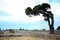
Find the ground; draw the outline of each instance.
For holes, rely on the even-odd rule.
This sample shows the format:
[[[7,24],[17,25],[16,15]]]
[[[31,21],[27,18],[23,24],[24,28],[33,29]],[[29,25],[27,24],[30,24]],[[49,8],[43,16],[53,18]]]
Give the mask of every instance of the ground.
[[[58,36],[49,34],[49,31],[39,31],[39,30],[38,31],[34,31],[34,30],[20,30],[20,31],[15,31],[15,33],[11,33],[12,32],[6,31],[3,34],[0,34],[0,40],[56,40],[56,36],[58,40],[60,40],[60,36],[58,35]],[[1,35],[3,35],[2,37]],[[9,36],[9,35],[11,35]],[[3,36],[5,36],[3,37]]]
[[[50,39],[38,38],[38,37],[26,36],[23,36],[19,37],[1,37],[0,40],[50,40]]]

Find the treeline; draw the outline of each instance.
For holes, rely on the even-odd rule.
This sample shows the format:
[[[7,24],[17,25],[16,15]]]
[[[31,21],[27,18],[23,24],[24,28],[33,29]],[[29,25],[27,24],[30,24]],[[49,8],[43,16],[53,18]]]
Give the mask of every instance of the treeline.
[[[7,32],[5,31],[9,31],[11,33],[15,33],[16,30],[25,30],[23,28],[17,29],[3,29],[3,31],[0,27],[0,31]]]
[[[21,30],[28,30],[26,29],[20,28],[18,29],[4,29],[4,31],[10,31]],[[60,30],[60,26],[58,26],[56,30]],[[1,27],[0,30],[1,31],[2,31]],[[37,30],[39,29],[35,29],[33,30]],[[41,30],[45,30],[47,29],[43,29]]]

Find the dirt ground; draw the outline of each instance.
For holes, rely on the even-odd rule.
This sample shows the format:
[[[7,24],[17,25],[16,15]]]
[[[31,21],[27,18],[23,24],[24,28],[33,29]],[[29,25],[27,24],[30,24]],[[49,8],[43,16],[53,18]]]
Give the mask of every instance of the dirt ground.
[[[44,32],[43,31],[40,32],[40,31],[18,31],[14,33],[10,33],[9,31],[4,32],[4,35],[10,35],[11,34],[11,35],[17,34],[17,33],[22,35],[22,34],[25,34],[23,36],[16,36],[16,37],[12,36],[12,37],[5,36],[5,37],[0,37],[0,40],[55,40],[56,38],[54,38],[52,37],[53,39],[51,39],[51,37],[48,37],[48,35],[46,37],[43,35],[42,34],[48,34],[48,32],[45,32],[45,31]],[[44,37],[40,37],[40,36],[44,36]],[[30,34],[29,36],[28,34]],[[37,36],[36,34],[38,34]],[[44,38],[45,37],[45,38]]]
[[[40,38],[29,36],[23,36],[19,37],[0,37],[0,40],[50,40],[52,39],[48,39]]]

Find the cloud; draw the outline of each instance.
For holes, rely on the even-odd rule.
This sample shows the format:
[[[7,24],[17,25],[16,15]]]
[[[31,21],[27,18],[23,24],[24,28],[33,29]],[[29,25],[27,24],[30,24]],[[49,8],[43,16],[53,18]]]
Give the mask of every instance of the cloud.
[[[60,1],[59,3],[60,0],[48,0],[48,1],[51,6],[51,10],[55,16],[59,16],[60,10]]]
[[[48,3],[48,0],[35,0],[35,1],[37,4]]]
[[[60,12],[60,3],[58,1],[60,0],[53,0],[50,4],[51,6],[51,10],[55,17],[60,16],[59,14]]]
[[[43,17],[41,16],[34,17],[30,17],[26,16],[25,11],[26,8],[28,7],[32,7],[32,8],[36,5],[43,3],[48,3],[48,0],[43,0],[45,1],[41,0],[2,0],[0,6],[1,4],[0,9],[1,10],[6,12],[11,15],[9,16],[0,16],[0,19],[4,21],[17,22],[28,22],[26,23],[31,22],[31,23],[34,22],[32,23],[37,22],[43,20]],[[50,3],[52,8],[51,10],[55,16],[58,15],[59,15],[60,11],[59,12],[60,8],[59,4],[60,6],[60,4],[56,3],[56,1],[52,1],[52,3]]]
[[[5,11],[5,12],[8,12],[8,14],[10,14],[10,16],[0,16],[0,19],[5,21],[10,21],[10,22],[37,22],[37,21],[40,21],[43,20],[41,19],[42,17],[38,16],[37,17],[31,17],[31,18],[25,15],[25,10],[27,7],[32,7],[33,8],[34,6],[37,5],[37,3],[39,0],[38,1],[37,0],[35,1],[35,0],[2,0],[3,3],[1,4],[0,10]],[[41,3],[44,1],[40,0]],[[5,3],[5,5],[3,5]],[[37,2],[36,1],[37,1]],[[42,1],[42,2],[41,2]],[[3,6],[2,5],[3,5]]]

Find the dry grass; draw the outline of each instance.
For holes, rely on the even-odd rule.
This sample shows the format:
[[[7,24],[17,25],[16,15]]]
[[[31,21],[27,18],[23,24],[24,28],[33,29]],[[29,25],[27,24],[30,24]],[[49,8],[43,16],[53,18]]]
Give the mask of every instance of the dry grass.
[[[29,36],[22,36],[20,37],[0,37],[0,40],[51,40],[49,39],[40,38]]]
[[[27,35],[23,36],[19,36],[13,37],[15,36],[9,37],[6,36],[7,37],[0,37],[0,40],[55,40],[57,38],[51,37],[51,34],[50,36],[48,35],[45,36],[42,34],[41,33],[36,35],[36,31],[34,34],[34,32],[28,36]],[[7,34],[7,35],[11,34],[14,35],[16,33],[11,33],[8,31],[4,32],[5,36]],[[25,33],[24,32],[24,34],[25,34]],[[45,33],[44,32],[44,34],[45,34]],[[53,36],[53,35],[52,34],[52,36]]]

